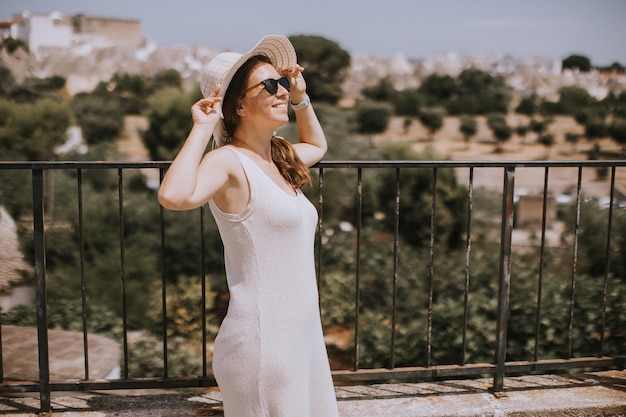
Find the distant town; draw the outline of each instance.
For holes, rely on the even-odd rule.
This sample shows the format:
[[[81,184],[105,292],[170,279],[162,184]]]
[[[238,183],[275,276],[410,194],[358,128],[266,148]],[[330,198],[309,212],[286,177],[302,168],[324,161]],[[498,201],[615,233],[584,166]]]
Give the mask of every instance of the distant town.
[[[68,91],[73,94],[93,89],[99,82],[108,80],[117,72],[138,73],[152,75],[164,69],[172,68],[178,71],[187,87],[193,88],[203,67],[218,51],[209,45],[181,46],[161,48],[141,34],[141,21],[133,19],[88,16],[81,14],[70,16],[57,11],[46,14],[24,11],[13,15],[10,20],[0,21],[0,39],[18,39],[28,46],[29,56],[12,56],[3,50],[0,56],[0,65],[6,65],[18,80],[28,76],[43,77],[58,75],[66,77]],[[558,99],[558,91],[562,86],[575,85],[583,87],[594,97],[601,100],[611,93],[618,94],[626,90],[626,76],[621,65],[616,63],[618,70],[593,68],[589,71],[562,70],[562,59],[548,59],[540,56],[524,59],[508,55],[497,55],[480,57],[449,53],[413,60],[400,54],[392,59],[353,55],[350,73],[344,85],[344,102],[349,103],[358,98],[363,87],[375,83],[383,77],[389,77],[397,89],[416,88],[425,76],[434,72],[456,76],[465,68],[473,67],[504,76],[514,93],[520,96],[534,94],[551,99]]]
[[[35,54],[39,54],[64,48],[70,48],[87,43],[102,47],[115,46],[135,49],[140,47],[144,41],[141,32],[141,25],[140,20],[94,17],[81,14],[70,16],[57,12],[46,14],[33,13],[25,11],[19,14],[14,14],[11,20],[0,22],[0,31],[2,39],[9,37],[22,40],[28,45],[31,52]]]

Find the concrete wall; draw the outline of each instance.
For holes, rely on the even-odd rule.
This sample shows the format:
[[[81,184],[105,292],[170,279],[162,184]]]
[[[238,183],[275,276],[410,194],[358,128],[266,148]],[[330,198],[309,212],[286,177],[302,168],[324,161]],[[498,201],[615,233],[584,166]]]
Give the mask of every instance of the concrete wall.
[[[134,48],[140,47],[143,41],[141,33],[141,26],[139,20],[90,17],[83,15],[77,15],[72,18],[74,30],[75,34],[79,36],[95,36],[105,38],[115,45],[123,47]]]
[[[525,228],[530,227],[541,226],[543,214],[543,196],[539,195],[538,196],[522,195],[516,205],[515,218],[515,226]],[[556,215],[556,204],[554,198],[549,196],[548,198],[546,210],[546,219],[547,227],[550,227],[554,220]]]

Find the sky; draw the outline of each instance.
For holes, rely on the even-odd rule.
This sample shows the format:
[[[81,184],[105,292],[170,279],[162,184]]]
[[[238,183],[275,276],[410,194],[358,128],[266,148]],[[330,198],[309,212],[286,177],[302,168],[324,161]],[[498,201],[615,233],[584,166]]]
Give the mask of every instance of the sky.
[[[178,0],[174,1],[132,0],[0,0],[0,20],[7,20],[14,14],[26,10],[36,13],[60,12],[71,15],[82,13],[93,16],[140,19],[143,34],[159,46],[186,45],[206,45],[221,51],[230,50],[244,53],[266,34],[303,35],[319,35],[336,42],[349,53],[390,58],[401,54],[414,60],[438,54],[454,53],[481,56],[507,54],[521,58],[528,58],[537,55],[549,58],[562,59],[576,53],[590,58],[593,65],[606,66],[616,62],[626,65],[626,0],[315,0],[269,1],[247,0]]]

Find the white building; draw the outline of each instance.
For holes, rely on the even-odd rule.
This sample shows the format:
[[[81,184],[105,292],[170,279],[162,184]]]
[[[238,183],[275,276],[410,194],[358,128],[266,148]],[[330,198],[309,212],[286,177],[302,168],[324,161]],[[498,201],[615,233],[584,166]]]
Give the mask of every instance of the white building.
[[[15,15],[13,20],[17,30],[17,38],[26,42],[32,52],[36,53],[45,48],[66,48],[70,47],[72,43],[73,31],[70,18],[58,12],[54,12],[49,14],[33,14],[29,12],[25,12],[20,15]]]
[[[24,41],[32,53],[39,54],[47,49],[63,49],[87,43],[97,47],[123,47],[135,49],[141,46],[144,41],[141,35],[141,29],[139,20],[92,17],[80,14],[75,16],[68,16],[58,12],[53,12],[49,14],[41,14],[25,11],[20,14],[15,14],[10,22],[0,22],[0,29],[4,38],[9,36]]]

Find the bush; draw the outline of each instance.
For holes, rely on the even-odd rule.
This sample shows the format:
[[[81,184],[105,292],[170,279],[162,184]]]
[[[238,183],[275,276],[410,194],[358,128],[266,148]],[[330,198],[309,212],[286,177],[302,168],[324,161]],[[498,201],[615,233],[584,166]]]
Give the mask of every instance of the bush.
[[[148,130],[143,133],[143,141],[153,160],[169,160],[173,159],[177,151],[182,145],[192,126],[192,119],[190,113],[190,109],[195,99],[195,93],[186,93],[176,88],[162,88],[149,97],[146,114],[150,123]]]
[[[164,377],[166,374],[164,367],[163,354],[163,342],[156,338],[148,336],[129,343],[129,366],[128,373],[131,378],[153,378]],[[168,340],[167,350],[168,354],[168,363],[167,376],[197,376],[202,374],[202,364],[201,357],[191,350],[181,338],[172,338]],[[121,364],[122,371],[124,368],[124,362],[122,357]]]
[[[392,114],[391,104],[386,103],[366,101],[358,104],[356,111],[356,116],[359,133],[370,134],[382,133],[386,130]]]
[[[88,94],[85,93],[75,96],[73,106],[74,113],[81,128],[87,144],[96,144],[110,142],[117,138],[122,130],[124,121],[122,108],[117,98],[109,95]]]

